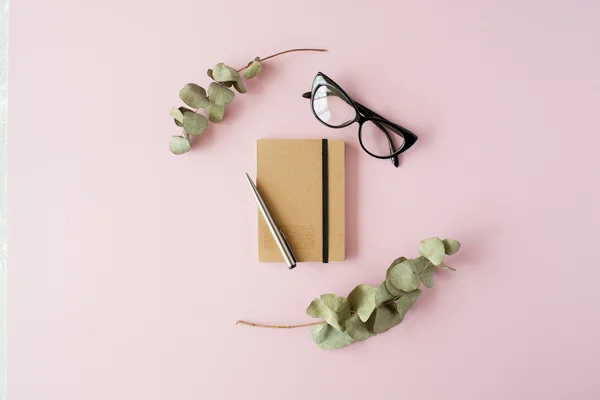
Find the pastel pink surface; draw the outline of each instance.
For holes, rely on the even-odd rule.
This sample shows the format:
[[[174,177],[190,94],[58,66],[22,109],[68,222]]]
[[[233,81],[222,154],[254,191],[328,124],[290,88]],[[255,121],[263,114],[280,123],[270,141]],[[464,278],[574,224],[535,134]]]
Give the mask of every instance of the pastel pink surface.
[[[300,399],[307,398],[590,399],[600,397],[597,375],[600,330],[597,252],[600,226],[599,138],[600,56],[598,49],[600,6],[597,2],[541,1],[305,2],[109,1],[100,2],[23,0],[11,2],[10,39],[8,325],[9,399]],[[255,170],[255,140],[263,138],[344,138],[347,142],[347,219],[348,261],[337,265],[305,264],[290,272],[282,265],[257,263],[256,209],[243,175]],[[389,263],[399,255],[415,256],[419,240],[429,236],[452,237],[464,243],[460,253],[448,260],[459,272],[439,272],[435,288],[425,291],[402,325],[387,333],[339,351],[323,351],[314,346],[308,329],[268,330],[234,325],[237,319],[284,324],[311,322],[304,310],[313,297],[329,292],[345,295],[358,283],[379,284]],[[185,82],[209,83],[204,71],[219,61],[240,67],[252,59],[292,47],[325,47],[331,52],[287,55],[265,62],[263,75],[248,84],[249,92],[234,99],[222,124],[212,125],[192,152],[178,158],[168,153],[169,136],[178,132],[167,113]],[[403,157],[401,169],[368,156],[358,148],[355,126],[335,131],[317,123],[303,97],[317,71],[327,73],[362,103],[419,134],[419,142]]]

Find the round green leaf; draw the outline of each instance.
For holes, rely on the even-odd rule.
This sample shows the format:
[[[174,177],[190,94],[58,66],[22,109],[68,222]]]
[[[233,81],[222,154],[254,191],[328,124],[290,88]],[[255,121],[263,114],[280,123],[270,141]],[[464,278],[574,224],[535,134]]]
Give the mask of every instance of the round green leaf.
[[[386,331],[401,323],[403,318],[398,314],[397,309],[396,303],[392,302],[383,306],[377,307],[376,309],[367,322],[367,327],[375,333],[381,333]]]
[[[345,322],[346,332],[353,340],[358,341],[364,340],[374,335],[374,333],[369,331],[366,324],[357,316],[359,315],[353,315]]]
[[[205,117],[192,111],[185,111],[183,114],[183,127],[187,133],[194,136],[199,135],[203,133],[207,126],[207,121]]]
[[[170,110],[170,115],[174,118],[176,123],[178,122],[182,124],[183,120],[183,114],[180,108],[172,107]],[[183,125],[178,125],[181,126]]]
[[[208,96],[211,102],[219,106],[224,106],[228,104],[234,99],[235,93],[231,90],[225,87],[218,83],[214,82],[209,85],[208,92]]]
[[[443,242],[446,256],[447,255],[452,255],[458,252],[461,246],[460,242],[450,239],[444,239]]]
[[[401,318],[405,318],[404,317],[406,313],[412,306],[416,301],[421,293],[420,289],[410,292],[406,293],[398,299],[397,304],[397,311]]]
[[[251,62],[250,62],[248,66],[243,70],[243,76],[247,79],[251,79],[258,75],[261,71],[262,66],[260,62],[255,60]]]
[[[416,267],[413,260],[405,260],[399,264],[395,265],[390,269],[387,281],[397,288],[405,292],[409,292],[418,289],[420,285],[420,281],[416,271]],[[388,291],[390,288],[388,284]]]
[[[395,287],[391,282],[389,278],[385,280],[384,283],[388,291],[392,296],[396,297],[402,295],[404,292],[401,290]]]
[[[345,332],[340,332],[328,324],[316,325],[311,330],[311,335],[314,342],[322,349],[336,349],[345,347],[353,343],[355,341]]]
[[[170,112],[171,116],[173,116],[175,124],[180,127],[183,127],[183,113],[187,111],[191,111],[191,110],[187,108],[182,106],[183,107],[175,108],[176,107],[171,108]]]
[[[306,310],[307,315],[308,315],[314,318],[326,318],[327,313],[332,310],[327,308],[321,299],[322,298],[315,298],[309,305]]]
[[[233,87],[240,93],[246,93],[247,91],[247,90],[242,80],[240,79],[236,81],[231,82],[233,83]]]
[[[323,302],[328,308],[337,313],[341,313],[345,311],[349,311],[349,305],[347,299],[337,295],[333,294],[322,294],[321,298]]]
[[[419,253],[430,261],[437,266],[441,264],[443,260],[445,254],[445,250],[444,243],[438,238],[430,238],[422,241],[418,249]]]
[[[323,318],[336,329],[343,331],[345,330],[344,321],[350,317],[350,309],[347,300],[342,297],[337,296],[333,294],[325,294],[318,298],[314,299],[308,307],[305,313],[314,318]]]
[[[209,69],[207,70],[207,74],[211,79],[216,80],[213,77],[213,70],[211,69]],[[231,82],[220,82],[221,85],[228,87],[232,87],[233,83]]]
[[[424,257],[419,257],[414,260],[416,268],[417,273],[421,281],[425,287],[429,288],[433,287],[434,281],[434,266],[429,260]]]
[[[182,100],[186,104],[191,107],[196,109],[201,108],[208,106],[209,102],[206,93],[205,89],[193,83],[189,83],[181,90],[179,95]]]
[[[375,308],[375,296],[378,288],[363,284],[360,284],[353,289],[348,296],[348,301],[350,310],[356,312],[361,321],[367,321],[371,314]]]
[[[211,102],[207,108],[205,108],[205,110],[207,114],[209,120],[214,123],[217,123],[223,120],[224,116],[224,112],[225,110],[223,106],[220,106]]]
[[[390,293],[386,286],[386,282],[384,280],[377,290],[375,297],[375,303],[377,307],[381,305],[381,304],[392,300],[395,296]]]
[[[400,256],[402,257],[399,257],[393,261],[386,271],[386,279],[389,275],[389,272],[394,266],[399,264],[407,260],[407,258]]]
[[[387,288],[388,292],[392,294],[394,297],[400,295],[404,292],[403,291],[397,288],[392,285],[389,279],[389,273],[392,268],[396,265],[397,265],[406,260],[406,258],[401,256],[394,260],[388,268],[386,272],[386,281],[384,282]]]
[[[232,82],[240,80],[241,78],[239,74],[235,69],[228,66],[223,63],[218,63],[212,71],[212,78],[217,82]]]
[[[238,72],[234,69],[222,63],[218,63],[212,71],[212,77],[215,81],[220,83],[225,86],[230,87],[232,84],[239,93],[246,93],[246,89],[241,77]]]
[[[182,136],[175,135],[170,138],[169,146],[172,153],[178,155],[183,154],[187,152],[191,149],[191,145],[188,139]]]

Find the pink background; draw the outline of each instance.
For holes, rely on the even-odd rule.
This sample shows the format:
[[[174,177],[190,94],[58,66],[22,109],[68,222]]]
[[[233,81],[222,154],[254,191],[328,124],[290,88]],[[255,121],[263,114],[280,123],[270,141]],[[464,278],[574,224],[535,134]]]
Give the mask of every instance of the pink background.
[[[11,2],[9,130],[8,387],[9,399],[213,399],[396,398],[435,399],[594,399],[600,397],[598,370],[600,323],[598,311],[600,201],[598,108],[600,100],[599,3],[592,1],[340,1],[141,1],[16,0]],[[255,139],[260,138],[343,138],[347,140],[347,261],[338,265],[304,264],[291,273],[282,265],[257,263],[256,209],[243,175],[255,172]],[[345,295],[358,283],[380,284],[389,263],[399,255],[416,256],[419,240],[434,235],[462,240],[464,250],[448,260],[459,272],[439,272],[436,286],[423,294],[402,325],[387,333],[339,351],[322,351],[311,341],[309,329],[269,330],[234,325],[237,319],[284,324],[311,322],[304,310],[313,297],[329,292]],[[212,125],[191,153],[176,158],[168,150],[169,136],[178,133],[167,111],[179,103],[178,91],[189,80],[207,86],[206,69],[221,61],[240,67],[253,58],[296,47],[326,47],[330,52],[287,55],[266,62],[263,75],[248,84],[249,93],[235,98],[222,125]],[[356,126],[336,131],[317,123],[301,93],[308,89],[317,70],[325,72],[365,105],[415,131],[421,138],[398,169],[364,154],[357,145]]]

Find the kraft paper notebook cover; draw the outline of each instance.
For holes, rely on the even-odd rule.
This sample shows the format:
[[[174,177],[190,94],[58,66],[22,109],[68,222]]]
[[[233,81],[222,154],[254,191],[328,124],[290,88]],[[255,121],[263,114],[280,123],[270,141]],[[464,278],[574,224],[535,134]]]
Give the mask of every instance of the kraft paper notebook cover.
[[[283,231],[298,262],[336,262],[343,261],[345,256],[345,235],[344,142],[340,140],[290,140],[262,139],[257,141],[257,187],[277,226]],[[258,215],[258,246],[259,262],[282,262],[283,258],[262,216]],[[326,187],[325,206],[323,192]]]

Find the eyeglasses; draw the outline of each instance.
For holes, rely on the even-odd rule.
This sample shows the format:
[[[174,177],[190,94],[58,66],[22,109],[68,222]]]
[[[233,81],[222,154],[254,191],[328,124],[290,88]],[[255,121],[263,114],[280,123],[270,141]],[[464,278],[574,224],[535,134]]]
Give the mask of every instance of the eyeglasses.
[[[360,145],[367,154],[379,159],[390,159],[396,168],[399,164],[398,155],[407,150],[417,141],[418,137],[409,130],[382,117],[366,107],[352,100],[339,85],[319,71],[314,79],[311,92],[304,93],[303,97],[311,100],[311,108],[316,118],[325,125],[332,128],[342,128],[358,122],[359,126],[358,134]]]

